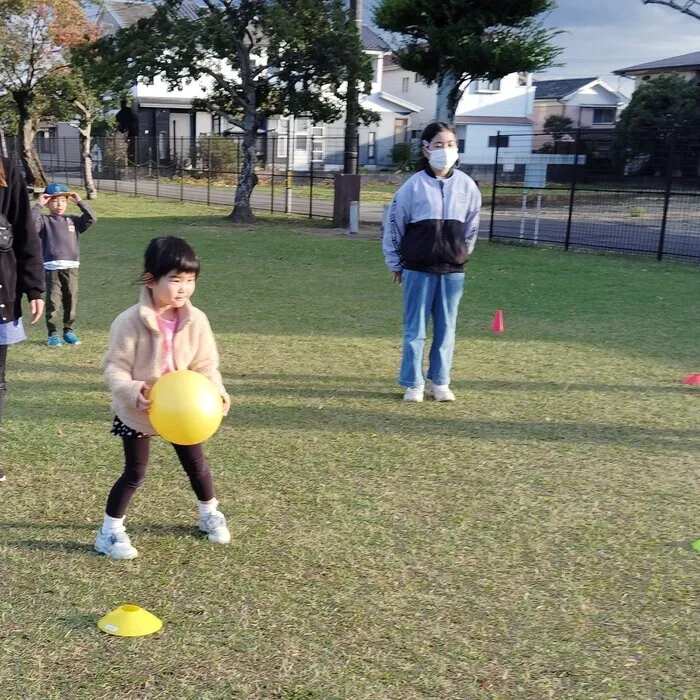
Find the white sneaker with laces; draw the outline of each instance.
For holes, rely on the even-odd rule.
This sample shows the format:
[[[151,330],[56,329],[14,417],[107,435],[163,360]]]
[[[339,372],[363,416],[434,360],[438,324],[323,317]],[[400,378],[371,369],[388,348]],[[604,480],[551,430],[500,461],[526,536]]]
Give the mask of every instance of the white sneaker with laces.
[[[207,534],[210,542],[217,544],[226,544],[230,542],[231,538],[230,532],[227,527],[225,516],[218,510],[210,514],[201,517],[198,526],[200,531]]]
[[[413,402],[422,402],[424,398],[424,388],[422,385],[421,387],[413,388],[410,387],[406,389],[403,398],[404,401]]]
[[[138,550],[132,545],[129,537],[125,531],[106,533],[100,528],[93,548],[98,552],[116,560],[128,560],[138,557]]]
[[[428,388],[428,395],[433,397],[437,401],[455,401],[455,394],[450,390],[449,385],[439,385],[431,383]]]

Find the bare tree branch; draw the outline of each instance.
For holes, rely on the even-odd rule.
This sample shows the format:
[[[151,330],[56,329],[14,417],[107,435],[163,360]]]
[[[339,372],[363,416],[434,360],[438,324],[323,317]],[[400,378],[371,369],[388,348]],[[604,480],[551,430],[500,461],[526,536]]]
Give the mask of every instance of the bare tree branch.
[[[645,4],[656,4],[669,7],[696,19],[700,20],[700,0],[641,0]]]

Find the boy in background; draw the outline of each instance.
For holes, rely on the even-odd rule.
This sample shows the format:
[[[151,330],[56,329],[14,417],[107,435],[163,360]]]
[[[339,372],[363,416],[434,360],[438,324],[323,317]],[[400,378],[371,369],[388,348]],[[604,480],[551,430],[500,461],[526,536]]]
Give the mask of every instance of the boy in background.
[[[38,198],[38,202],[32,209],[33,218],[42,242],[44,267],[46,276],[46,316],[49,347],[59,347],[64,342],[69,345],[79,345],[80,341],[74,330],[77,306],[79,256],[79,236],[98,220],[92,209],[83,202],[78,194],[71,192],[65,185],[58,183],[50,183]],[[69,200],[75,203],[81,210],[81,216],[65,215]],[[63,309],[63,328],[62,339],[59,333],[58,320],[61,309]],[[43,214],[40,209],[45,206],[50,214]]]

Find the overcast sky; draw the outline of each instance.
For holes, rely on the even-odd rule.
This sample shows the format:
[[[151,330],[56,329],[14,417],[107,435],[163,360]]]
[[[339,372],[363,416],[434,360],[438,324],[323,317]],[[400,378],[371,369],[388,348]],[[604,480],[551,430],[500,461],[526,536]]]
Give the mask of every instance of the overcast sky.
[[[547,77],[573,77],[606,76],[613,82],[629,92],[631,81],[610,76],[611,71],[637,64],[692,52],[700,50],[700,21],[663,6],[645,5],[639,0],[558,0],[559,7],[546,18],[546,25],[566,30],[567,33],[558,37],[558,44],[565,49],[559,60],[564,66],[547,70]]]
[[[545,18],[545,25],[567,30],[556,42],[565,49],[559,60],[565,66],[551,69],[537,77],[566,78],[600,76],[611,82],[613,87],[622,89],[626,93],[631,93],[632,81],[610,75],[612,71],[640,63],[700,51],[700,21],[663,6],[643,4],[641,0],[558,0],[559,7]],[[364,0],[365,23],[371,22],[372,8],[378,0]]]

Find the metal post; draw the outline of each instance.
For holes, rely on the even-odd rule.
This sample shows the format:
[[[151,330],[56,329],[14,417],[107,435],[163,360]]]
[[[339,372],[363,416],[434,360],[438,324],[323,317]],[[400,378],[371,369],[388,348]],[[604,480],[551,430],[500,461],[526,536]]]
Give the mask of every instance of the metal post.
[[[657,253],[657,260],[661,261],[663,257],[669,209],[671,197],[673,181],[673,169],[675,161],[676,143],[676,135],[674,131],[671,135],[671,140],[669,146],[669,155],[668,159],[666,183],[664,198],[664,205],[662,222]]]
[[[313,218],[313,187],[314,173],[313,162],[314,144],[313,135],[310,140],[310,147],[311,151],[310,156],[310,161],[309,172],[310,178],[309,182],[310,186],[309,191],[309,213],[308,215],[310,219]]]
[[[160,142],[159,133],[154,136],[155,140],[156,160],[156,198],[159,198],[159,188],[160,166],[160,161],[161,157],[160,152]]]
[[[489,229],[489,241],[493,238],[494,233],[495,211],[496,200],[497,180],[500,146],[500,131],[498,131],[496,138],[496,148],[492,186],[491,218]]]
[[[211,194],[211,137],[208,137],[207,140],[208,147],[207,149],[208,153],[207,172],[207,205],[209,206],[211,203],[210,192]]]
[[[286,184],[285,213],[290,213],[292,209],[293,163],[294,146],[293,145],[294,136],[293,131],[293,117],[290,116],[288,122],[287,147],[287,159]]]
[[[64,166],[65,182],[69,187],[69,178],[67,158],[67,146],[66,144],[67,138],[63,138],[64,161]]]
[[[277,146],[278,140],[277,142],[278,137],[276,134],[272,139],[272,150],[271,173],[271,200],[270,209],[271,213],[274,212],[274,195],[275,173],[275,159]]]
[[[183,158],[184,148],[184,137],[180,137],[181,139],[179,161],[180,159],[180,177],[181,181],[180,186],[180,201],[182,202],[184,199],[184,162]]]
[[[575,199],[576,187],[578,175],[578,168],[579,154],[581,142],[581,132],[580,128],[577,132],[576,139],[574,163],[571,182],[567,223],[564,246],[565,250],[569,250],[570,242],[572,221]]]
[[[359,202],[355,201],[350,202],[349,215],[349,234],[357,234],[359,231]]]

